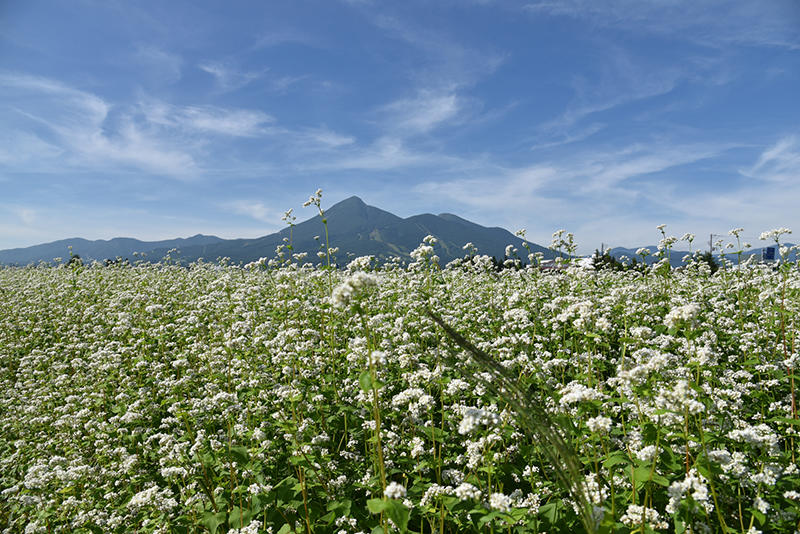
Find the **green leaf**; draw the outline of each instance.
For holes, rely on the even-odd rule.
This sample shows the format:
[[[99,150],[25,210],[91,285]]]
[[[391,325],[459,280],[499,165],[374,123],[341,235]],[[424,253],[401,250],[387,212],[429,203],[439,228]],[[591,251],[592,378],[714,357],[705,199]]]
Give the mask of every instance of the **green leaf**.
[[[225,512],[214,513],[212,512],[206,512],[203,516],[201,523],[209,530],[211,534],[215,534],[219,526],[225,522],[226,516]]]
[[[409,518],[409,509],[400,501],[396,499],[389,499],[387,502],[386,512],[390,519],[400,528],[401,532],[405,532],[407,529]]]
[[[247,464],[249,460],[249,453],[247,448],[243,446],[234,446],[230,448],[230,455],[233,460],[242,465]]]
[[[629,463],[630,461],[626,453],[620,451],[616,451],[609,456],[603,463],[604,467],[610,468],[616,465]]]
[[[668,479],[663,476],[656,473],[653,473],[652,477],[652,481],[657,484],[662,486],[665,487],[669,486],[670,483]]]
[[[366,392],[372,391],[373,381],[371,373],[369,371],[365,371],[360,374],[359,381],[361,389]]]
[[[552,525],[557,525],[559,516],[559,507],[557,502],[551,502],[544,505],[539,508],[539,513]]]
[[[500,515],[498,511],[493,511],[489,513],[482,516],[479,520],[479,525],[484,525],[498,517]]]
[[[434,441],[444,442],[447,438],[448,432],[445,431],[438,427],[433,426],[425,430],[426,435],[430,430],[430,435],[432,435]],[[430,437],[427,434],[426,437]]]
[[[633,475],[636,482],[646,482],[650,480],[651,476],[651,471],[650,467],[645,466],[641,466],[636,468]]]
[[[377,526],[372,529],[371,534],[384,534],[384,531],[382,527],[381,526]]]
[[[800,419],[796,419],[785,417],[775,417],[768,420],[771,422],[778,422],[786,424],[795,425],[800,425]]]
[[[241,526],[247,525],[250,522],[252,515],[251,511],[247,509],[243,510],[238,507],[234,507],[228,517],[228,524],[233,528],[238,528]]]
[[[367,500],[367,506],[370,512],[374,514],[380,513],[386,510],[388,506],[388,501],[380,498],[375,498]]]
[[[337,501],[331,502],[326,506],[326,510],[336,512],[340,516],[349,516],[352,504],[352,501],[349,499],[344,499],[341,501]]]
[[[766,516],[762,513],[756,509],[751,509],[752,514],[753,516],[759,524],[759,526],[763,526],[764,525],[766,520]]]

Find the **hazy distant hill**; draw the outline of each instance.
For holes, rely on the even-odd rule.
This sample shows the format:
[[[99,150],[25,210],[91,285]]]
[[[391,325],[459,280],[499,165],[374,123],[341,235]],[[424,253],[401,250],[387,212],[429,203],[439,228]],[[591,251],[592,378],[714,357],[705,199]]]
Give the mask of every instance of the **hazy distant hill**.
[[[642,257],[636,254],[637,249],[631,249],[620,247],[616,247],[611,250],[611,255],[618,259],[623,256],[627,256],[630,260],[635,259],[641,263]],[[682,258],[691,253],[687,251],[677,251],[673,250],[670,254],[670,262],[672,266],[676,266],[683,265]],[[768,246],[750,249],[742,254],[741,261],[745,261],[750,256],[756,256],[757,261],[761,259],[763,249]],[[657,246],[646,246],[650,253],[646,258],[646,263],[653,264],[660,259],[654,256],[657,250]],[[724,256],[735,264],[738,260],[736,255],[728,250]],[[793,250],[789,255],[789,261],[795,261],[796,255]],[[715,251],[714,256],[717,261],[721,259],[720,254]],[[790,243],[785,244],[789,247],[794,246]],[[778,251],[776,250],[774,255],[778,256]]]
[[[396,256],[407,258],[409,253],[418,246],[426,235],[434,235],[438,240],[435,250],[443,264],[464,255],[463,246],[468,242],[473,243],[480,253],[503,259],[506,245],[514,245],[523,260],[528,255],[519,238],[502,228],[487,228],[451,214],[424,214],[403,218],[364,203],[360,198],[353,196],[334,205],[325,211],[331,246],[340,248],[337,254],[338,264],[345,265],[353,256],[372,255],[381,258]],[[72,244],[74,253],[86,260],[122,257],[131,259],[134,251],[147,253],[147,260],[157,261],[165,256],[168,250],[176,248],[180,251],[172,256],[183,262],[191,262],[201,258],[212,262],[221,257],[229,257],[233,263],[254,261],[261,257],[274,257],[276,248],[289,234],[289,227],[279,232],[254,239],[238,239],[226,240],[211,236],[198,235],[190,238],[155,242],[146,242],[127,238],[93,241],[77,238],[58,241],[26,248],[0,251],[0,263],[21,265],[41,261],[50,261],[56,257],[67,258],[69,254],[67,247]],[[308,261],[317,261],[316,253],[325,240],[322,218],[318,215],[296,225],[291,232],[294,252],[308,252]],[[532,243],[528,244],[534,252],[542,252],[546,258],[553,258],[553,251]]]
[[[25,265],[42,261],[51,261],[57,257],[69,259],[69,246],[72,246],[72,252],[85,260],[97,260],[114,259],[118,257],[134,260],[132,252],[141,252],[148,253],[157,249],[165,251],[175,248],[203,245],[224,241],[220,238],[198,234],[192,237],[148,242],[130,238],[115,238],[108,240],[96,240],[92,241],[81,238],[71,238],[24,248],[0,250],[0,264],[12,264]]]

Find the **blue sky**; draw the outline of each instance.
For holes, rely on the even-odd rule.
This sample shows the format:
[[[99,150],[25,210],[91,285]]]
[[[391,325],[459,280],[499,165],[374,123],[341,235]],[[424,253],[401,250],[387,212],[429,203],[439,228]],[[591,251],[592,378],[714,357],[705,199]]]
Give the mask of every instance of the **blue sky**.
[[[352,195],[399,215],[451,212],[485,225],[527,229],[529,239],[548,246],[552,232],[562,227],[574,233],[584,253],[601,245],[632,246],[657,242],[656,224],[666,223],[670,234],[696,233],[699,241],[741,226],[754,245],[760,232],[783,225],[800,232],[800,3],[793,0],[740,1],[536,0],[528,2],[459,0],[387,2],[370,1],[170,2],[28,0],[0,3],[0,250],[71,237],[160,239],[203,233],[227,237],[254,237],[280,230],[282,212],[293,207],[300,221],[314,214],[301,203],[319,187],[325,206]]]

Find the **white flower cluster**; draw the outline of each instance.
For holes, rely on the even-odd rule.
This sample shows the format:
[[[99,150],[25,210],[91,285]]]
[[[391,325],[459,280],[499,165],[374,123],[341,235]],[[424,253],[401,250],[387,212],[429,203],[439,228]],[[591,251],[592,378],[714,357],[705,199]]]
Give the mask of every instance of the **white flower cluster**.
[[[510,511],[513,503],[513,501],[511,497],[502,493],[492,493],[489,498],[489,507],[494,510],[497,510],[502,512],[506,512]]]
[[[639,527],[643,524],[653,530],[666,529],[670,527],[666,521],[662,520],[658,511],[652,508],[647,508],[633,504],[628,506],[625,513],[620,519],[621,522],[630,528]]]
[[[455,488],[454,492],[456,496],[462,501],[471,500],[477,500],[481,498],[482,493],[480,489],[473,485],[469,483],[464,482]]]
[[[339,307],[344,307],[350,304],[353,300],[357,300],[367,288],[377,286],[378,280],[376,276],[359,271],[348,277],[345,281],[334,288],[331,297],[334,306]]]
[[[576,403],[601,399],[605,398],[604,394],[597,391],[596,389],[588,387],[576,381],[572,381],[560,390],[559,393],[561,396],[558,403],[562,406],[568,406]]]
[[[670,328],[676,327],[682,325],[690,325],[695,320],[699,313],[700,308],[696,303],[691,303],[673,309],[669,312],[667,314],[664,319],[664,324]]]
[[[610,418],[603,416],[599,416],[592,418],[587,421],[587,426],[591,432],[602,434],[607,434],[610,430],[612,425],[612,421]]]
[[[458,432],[463,435],[471,433],[475,428],[481,425],[493,425],[499,422],[499,416],[495,413],[484,409],[473,407],[467,407],[462,410],[463,418],[458,428]]]
[[[386,487],[384,491],[385,496],[390,499],[403,499],[406,495],[406,488],[402,485],[396,482],[392,481]]]
[[[172,495],[171,491],[167,488],[162,489],[156,486],[152,486],[135,494],[128,503],[128,508],[135,512],[145,508],[152,508],[164,512],[168,512],[179,505]]]
[[[764,423],[757,425],[735,430],[729,432],[728,437],[736,441],[747,443],[754,446],[764,448],[771,454],[778,454],[779,437]]]
[[[707,514],[713,511],[713,504],[709,499],[709,494],[708,489],[701,475],[693,468],[686,476],[683,481],[675,481],[668,487],[669,501],[664,511],[669,515],[673,515],[677,510],[685,494],[689,494],[694,502],[703,507]]]
[[[355,258],[347,264],[346,269],[348,272],[365,271],[371,270],[374,262],[375,262],[375,257],[371,255],[366,255]]]
[[[788,228],[782,227],[766,231],[761,233],[759,239],[762,240],[773,240],[777,242],[779,241],[781,235],[787,234],[791,234],[792,230]]]

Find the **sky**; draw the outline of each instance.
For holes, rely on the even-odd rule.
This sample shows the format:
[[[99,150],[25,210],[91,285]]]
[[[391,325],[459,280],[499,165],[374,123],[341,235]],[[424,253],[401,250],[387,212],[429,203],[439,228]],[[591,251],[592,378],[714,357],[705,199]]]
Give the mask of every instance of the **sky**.
[[[663,0],[403,1],[257,1],[12,0],[0,2],[0,250],[73,237],[104,239],[121,236],[150,240],[208,234],[226,238],[263,236],[283,228],[282,214],[291,207],[299,222],[316,214],[301,204],[320,187],[325,208],[351,195],[403,217],[421,213],[453,213],[483,225],[526,230],[528,240],[547,246],[555,230],[572,231],[582,253],[603,246],[633,247],[658,242],[660,223],[670,235],[697,234],[695,249],[711,235],[743,227],[743,236],[757,247],[760,232],[782,226],[800,232],[800,1]]]

